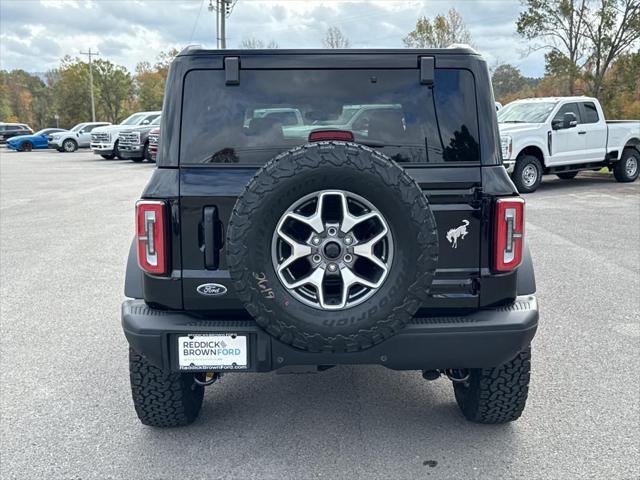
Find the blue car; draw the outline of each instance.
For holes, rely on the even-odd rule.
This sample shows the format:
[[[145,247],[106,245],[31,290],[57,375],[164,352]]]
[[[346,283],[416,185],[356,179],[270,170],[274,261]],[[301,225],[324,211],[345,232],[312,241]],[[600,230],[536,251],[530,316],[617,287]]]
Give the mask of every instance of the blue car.
[[[6,141],[7,148],[19,151],[30,151],[34,149],[48,148],[48,135],[53,133],[65,131],[64,129],[56,128],[46,128],[29,135],[21,135],[12,137]]]

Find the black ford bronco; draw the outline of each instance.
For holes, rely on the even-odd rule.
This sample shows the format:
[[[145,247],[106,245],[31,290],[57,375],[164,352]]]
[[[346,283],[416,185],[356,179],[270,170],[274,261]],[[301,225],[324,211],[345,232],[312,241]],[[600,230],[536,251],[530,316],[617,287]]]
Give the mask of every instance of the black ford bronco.
[[[517,420],[526,404],[530,374],[530,344],[539,322],[533,268],[524,237],[524,203],[503,167],[494,100],[486,63],[475,51],[464,47],[434,50],[221,50],[186,49],[174,60],[168,75],[156,169],[136,206],[137,228],[128,261],[121,323],[130,346],[130,375],[135,410],[144,425],[175,426],[192,423],[201,408],[205,388],[226,373],[321,370],[340,364],[379,364],[395,370],[419,370],[427,381],[444,376],[452,381],[456,400],[466,419],[484,424]]]

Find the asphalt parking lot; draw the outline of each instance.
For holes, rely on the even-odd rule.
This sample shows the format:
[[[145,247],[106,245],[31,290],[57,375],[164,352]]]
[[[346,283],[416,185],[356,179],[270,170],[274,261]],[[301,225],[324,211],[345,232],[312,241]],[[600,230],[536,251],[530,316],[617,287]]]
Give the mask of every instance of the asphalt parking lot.
[[[449,381],[425,382],[418,372],[393,372],[380,367],[338,367],[316,375],[230,374],[206,392],[202,415],[193,426],[163,431],[140,425],[134,413],[128,384],[127,349],[119,319],[125,261],[133,230],[133,205],[151,173],[154,165],[105,160],[86,152],[68,154],[46,151],[20,153],[0,152],[1,380],[1,478],[141,479],[198,478],[266,479],[357,478],[413,479],[420,478],[632,479],[640,477],[640,184],[619,184],[609,175],[590,173],[565,182],[548,176],[539,191],[528,196],[527,238],[534,258],[542,322],[534,344],[531,389],[527,408],[521,420],[504,426],[484,426],[467,423],[457,409]]]

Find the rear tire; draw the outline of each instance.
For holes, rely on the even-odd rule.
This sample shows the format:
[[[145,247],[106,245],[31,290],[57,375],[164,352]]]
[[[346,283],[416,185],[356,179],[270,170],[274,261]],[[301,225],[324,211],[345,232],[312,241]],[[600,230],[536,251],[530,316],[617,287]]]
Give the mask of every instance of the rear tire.
[[[569,180],[573,179],[577,176],[578,172],[576,171],[574,172],[570,172],[556,173],[557,177],[563,180]]]
[[[464,416],[472,422],[487,424],[498,424],[517,420],[521,415],[526,403],[530,378],[531,358],[531,350],[530,345],[510,361],[498,367],[481,369],[471,369],[468,381],[464,383],[454,383],[454,391],[456,400]]]
[[[620,160],[614,165],[613,172],[615,179],[619,182],[627,183],[635,181],[638,177],[640,170],[640,152],[639,152],[633,148],[626,148],[623,152]]]
[[[516,162],[515,168],[512,174],[512,178],[520,193],[530,193],[536,191],[542,181],[543,169],[542,165],[537,157],[530,155],[522,155]]]
[[[174,427],[188,425],[196,419],[201,409],[205,389],[194,382],[195,374],[187,373],[166,372],[152,365],[140,354],[129,348],[129,365],[132,394],[135,410],[141,422],[146,425],[158,427]]]
[[[32,143],[28,141],[24,141],[20,146],[18,149],[18,151],[28,152],[32,151],[33,147]]]

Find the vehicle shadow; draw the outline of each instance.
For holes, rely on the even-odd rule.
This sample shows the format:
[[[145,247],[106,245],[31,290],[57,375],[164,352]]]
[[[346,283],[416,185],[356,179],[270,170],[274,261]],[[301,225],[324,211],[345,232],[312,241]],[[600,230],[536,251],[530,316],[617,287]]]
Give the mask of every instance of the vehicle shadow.
[[[565,180],[555,177],[555,175],[548,175],[544,177],[542,182],[536,191],[529,195],[536,195],[536,193],[561,191],[575,192],[583,190],[591,190],[595,187],[605,184],[615,184],[621,186],[626,186],[627,184],[617,182],[612,174],[590,172],[588,173],[581,173],[573,179],[569,180]]]
[[[432,383],[424,380],[419,372],[396,372],[376,366],[340,366],[322,373],[304,375],[246,374],[225,376],[207,392],[200,417],[192,426],[171,430],[170,437],[166,430],[142,428],[140,454],[147,454],[151,449],[160,457],[165,455],[179,463],[176,453],[190,444],[231,468],[244,465],[245,470],[234,471],[238,478],[250,477],[247,473],[273,462],[288,464],[293,478],[307,478],[308,473],[332,464],[332,471],[340,471],[341,464],[352,462],[351,467],[356,477],[413,478],[418,474],[438,465],[440,475],[445,467],[458,468],[465,455],[486,455],[502,465],[517,461],[518,432],[513,425],[480,425],[468,422],[461,414],[455,402],[451,383],[446,377]],[[251,458],[243,457],[241,452],[253,452]]]

